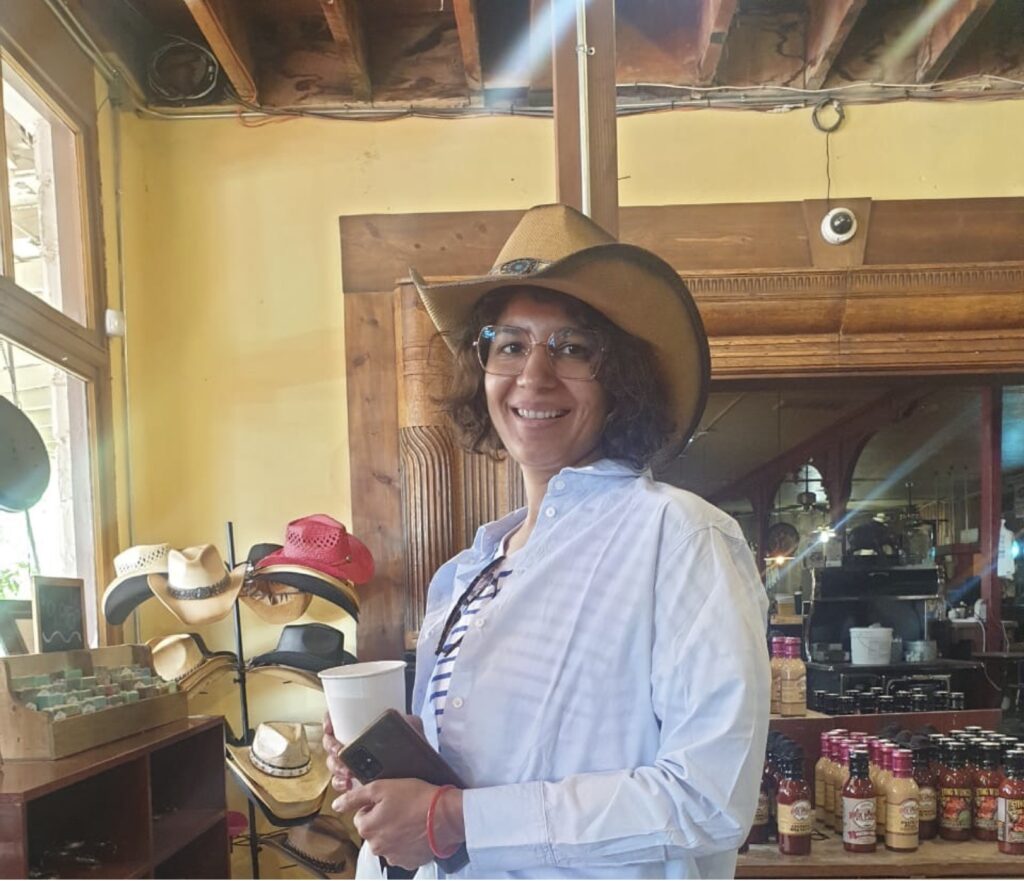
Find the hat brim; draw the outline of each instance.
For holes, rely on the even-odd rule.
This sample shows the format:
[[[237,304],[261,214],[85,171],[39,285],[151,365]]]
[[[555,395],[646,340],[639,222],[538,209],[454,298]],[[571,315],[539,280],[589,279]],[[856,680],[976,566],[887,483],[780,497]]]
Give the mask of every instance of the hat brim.
[[[309,772],[301,777],[285,778],[274,777],[261,771],[252,764],[250,756],[250,747],[238,747],[227,745],[228,759],[244,780],[246,787],[275,814],[284,818],[293,819],[310,815],[319,811],[330,780],[330,774],[323,755],[311,754],[312,764]]]
[[[319,691],[323,690],[321,681],[314,671],[283,664],[261,664],[255,665],[250,662],[247,672],[248,677],[259,673],[263,677],[275,678],[285,685],[295,683]]]
[[[166,576],[166,571],[149,573],[136,573],[116,578],[105,589],[102,600],[102,609],[107,622],[116,626],[122,625],[132,611],[144,602],[152,598],[153,594],[147,580],[149,574],[161,574]]]
[[[277,827],[289,827],[303,824],[318,814],[322,806],[323,794],[317,800],[306,803],[283,803],[278,801],[269,793],[265,791],[246,775],[241,767],[235,763],[233,756],[229,754],[225,763],[248,800],[259,807],[269,822]]]
[[[329,659],[303,652],[274,651],[254,657],[250,662],[251,667],[282,666],[317,673],[332,667],[358,663],[357,658],[347,651],[343,650]]]
[[[237,669],[233,661],[225,659],[213,659],[203,663],[200,667],[177,680],[179,689],[187,693],[197,691],[202,686],[207,686],[213,681],[229,673],[235,673]]]
[[[147,582],[152,592],[168,610],[186,625],[202,625],[216,622],[226,617],[230,612],[243,584],[243,575],[237,568],[227,573],[229,584],[225,589],[216,595],[199,599],[179,599],[171,596],[168,576],[157,574],[147,576]]]
[[[271,580],[291,586],[303,592],[318,596],[345,610],[355,621],[359,621],[359,599],[353,587],[348,583],[316,570],[296,564],[274,564],[254,570],[250,578],[256,580]]]
[[[312,600],[312,595],[307,592],[296,589],[294,593],[288,595],[283,601],[272,604],[263,598],[248,595],[243,591],[240,597],[242,603],[262,620],[271,624],[285,624],[293,622],[305,614]]]
[[[339,580],[346,580],[356,584],[362,584],[371,580],[374,573],[374,561],[371,553],[364,543],[346,530],[345,534],[349,544],[350,560],[334,568],[338,571],[324,574]],[[317,571],[308,565],[309,560],[300,560],[290,556],[285,547],[278,551],[272,552],[261,559],[256,566],[257,571],[276,566],[295,566]]]
[[[289,831],[282,830],[273,833],[261,835],[260,842],[267,844],[284,854],[310,872],[320,877],[329,879],[351,877],[358,857],[358,850],[348,837],[339,840],[341,848],[345,851],[341,861],[320,859],[315,856],[296,849],[288,839]],[[313,822],[319,822],[318,818],[314,818]],[[334,819],[324,817],[321,819]]]
[[[620,242],[587,247],[531,273],[520,275],[493,275],[430,285],[412,268],[409,273],[432,321],[451,349],[455,346],[453,335],[464,327],[478,299],[496,289],[515,287],[541,287],[575,297],[598,311],[624,331],[650,343],[669,396],[669,407],[676,425],[659,457],[669,458],[680,453],[696,429],[705,406],[710,382],[710,350],[699,311],[684,282],[670,265],[648,250]]]

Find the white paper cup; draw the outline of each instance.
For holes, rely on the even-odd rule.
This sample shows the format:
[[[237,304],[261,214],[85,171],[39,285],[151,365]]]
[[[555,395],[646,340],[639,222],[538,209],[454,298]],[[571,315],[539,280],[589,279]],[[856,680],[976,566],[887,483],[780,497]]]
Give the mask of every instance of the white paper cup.
[[[394,709],[405,714],[405,661],[387,660],[344,665],[321,671],[318,675],[322,681],[329,714],[336,738],[342,744],[350,743],[357,735],[387,709]]]

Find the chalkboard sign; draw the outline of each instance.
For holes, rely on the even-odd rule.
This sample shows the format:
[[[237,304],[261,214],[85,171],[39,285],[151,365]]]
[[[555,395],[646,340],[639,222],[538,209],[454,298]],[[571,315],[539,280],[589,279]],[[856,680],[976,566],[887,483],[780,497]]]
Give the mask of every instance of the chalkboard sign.
[[[49,652],[66,651],[86,648],[86,622],[84,604],[84,582],[80,579],[57,578],[45,576],[33,576],[33,622],[37,652]]]

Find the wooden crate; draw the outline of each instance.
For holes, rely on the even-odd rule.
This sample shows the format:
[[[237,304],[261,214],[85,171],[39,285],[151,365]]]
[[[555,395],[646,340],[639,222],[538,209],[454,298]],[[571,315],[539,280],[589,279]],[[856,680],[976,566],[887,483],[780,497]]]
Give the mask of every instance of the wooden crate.
[[[91,675],[97,667],[117,667],[137,664],[151,666],[150,648],[140,645],[121,645],[101,649],[14,656],[0,659],[0,757],[4,760],[26,760],[57,759],[188,716],[186,695],[181,692],[146,699],[54,722],[46,713],[29,709],[15,698],[11,682],[16,677],[44,674],[67,668],[81,669],[84,675]]]

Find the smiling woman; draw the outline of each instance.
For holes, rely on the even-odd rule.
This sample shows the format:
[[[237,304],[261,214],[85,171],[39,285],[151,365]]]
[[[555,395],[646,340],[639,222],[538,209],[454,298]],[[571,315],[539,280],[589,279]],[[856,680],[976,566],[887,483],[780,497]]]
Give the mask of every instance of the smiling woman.
[[[466,782],[468,788],[435,787],[421,780],[377,780],[351,792],[335,739],[326,737],[340,811],[356,810],[354,821],[365,842],[356,877],[373,876],[380,855],[391,864],[413,869],[464,852],[467,862],[453,877],[728,877],[754,815],[767,730],[769,683],[765,635],[767,601],[746,543],[735,521],[690,493],[655,481],[646,465],[659,453],[674,454],[686,443],[702,411],[709,373],[706,337],[690,295],[676,273],[649,251],[618,243],[585,216],[555,204],[528,210],[486,278],[431,286],[412,273],[425,308],[455,355],[454,383],[444,405],[467,449],[510,457],[522,470],[527,506],[481,528],[472,546],[439,569],[430,584],[417,650],[413,708],[424,735]],[[726,646],[711,636],[724,629],[733,637]]]

